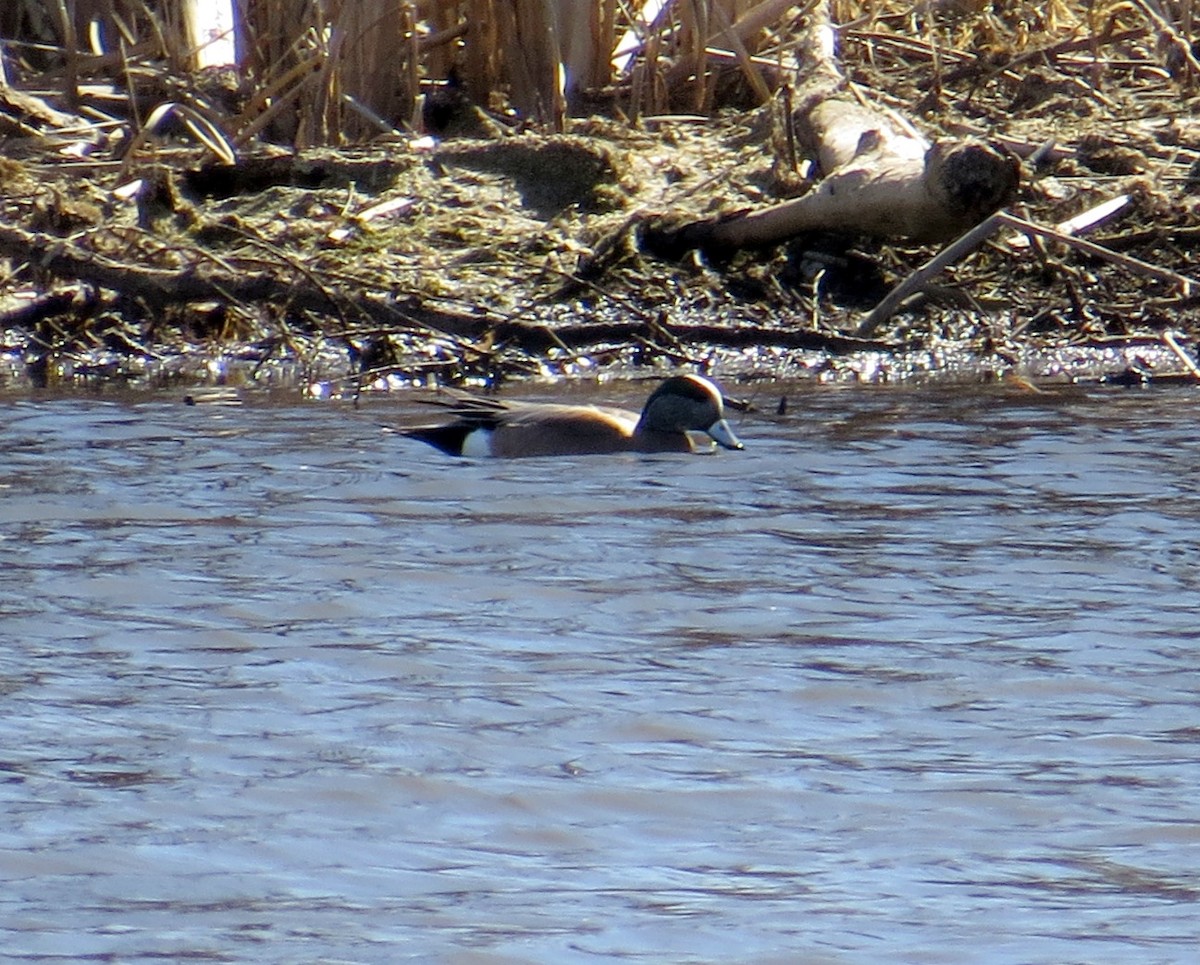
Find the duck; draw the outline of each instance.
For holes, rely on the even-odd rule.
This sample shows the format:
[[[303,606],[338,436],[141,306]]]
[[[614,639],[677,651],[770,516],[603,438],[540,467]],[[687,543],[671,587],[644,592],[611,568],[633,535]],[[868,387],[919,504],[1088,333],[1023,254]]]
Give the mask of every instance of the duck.
[[[512,401],[454,393],[451,400],[428,400],[451,409],[453,420],[447,423],[398,429],[401,435],[425,442],[447,454],[460,457],[505,458],[540,456],[566,456],[628,452],[641,453],[694,452],[698,450],[690,433],[702,433],[719,446],[733,451],[745,448],[725,419],[723,395],[715,383],[701,376],[686,374],[668,377],[652,391],[640,414],[626,409],[589,405]]]

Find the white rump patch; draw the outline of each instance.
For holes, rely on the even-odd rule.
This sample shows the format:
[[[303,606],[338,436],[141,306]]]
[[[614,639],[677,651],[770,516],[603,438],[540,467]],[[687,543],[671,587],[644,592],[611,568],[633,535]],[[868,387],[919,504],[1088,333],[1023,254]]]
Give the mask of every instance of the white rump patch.
[[[482,458],[488,458],[493,455],[492,446],[492,430],[484,429],[476,429],[468,434],[463,441],[462,452],[463,457]]]

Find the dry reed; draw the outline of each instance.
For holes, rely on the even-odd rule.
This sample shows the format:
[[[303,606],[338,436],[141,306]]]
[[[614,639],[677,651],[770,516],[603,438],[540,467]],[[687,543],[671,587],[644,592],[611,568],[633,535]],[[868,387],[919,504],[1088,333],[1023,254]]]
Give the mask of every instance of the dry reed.
[[[562,131],[569,115],[598,111],[632,117],[676,112],[706,114],[726,103],[761,103],[789,78],[797,24],[812,0],[329,0],[240,0],[235,5],[239,60],[233,72],[241,99],[237,109],[217,112],[226,135],[238,144],[257,136],[298,146],[345,143],[396,131],[419,133],[436,119],[429,105],[472,105],[508,125],[531,124]],[[1049,35],[1098,38],[1118,24],[1139,23],[1159,38],[1158,51],[1183,84],[1191,84],[1200,68],[1183,38],[1191,35],[1192,4],[1133,2],[926,0],[920,3],[832,0],[834,20],[844,25],[843,37],[864,38],[868,58],[888,38],[921,45],[934,62],[937,81],[945,58],[960,59],[963,53],[1009,58],[1043,45]],[[77,105],[79,84],[102,76],[123,87],[134,77],[164,71],[177,79],[157,86],[183,87],[195,58],[181,12],[190,0],[8,0],[0,9],[0,83],[56,90],[67,108]],[[214,116],[215,108],[194,92],[205,88],[197,79],[190,106]]]

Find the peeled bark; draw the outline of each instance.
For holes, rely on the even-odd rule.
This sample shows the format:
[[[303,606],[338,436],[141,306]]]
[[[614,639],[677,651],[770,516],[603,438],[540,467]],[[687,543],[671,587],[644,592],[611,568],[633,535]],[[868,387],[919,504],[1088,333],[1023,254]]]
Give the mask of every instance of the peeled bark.
[[[942,241],[956,237],[1003,205],[1011,196],[1017,182],[1016,165],[979,141],[951,142],[935,142],[918,158],[897,154],[888,143],[870,143],[846,165],[825,178],[811,193],[793,201],[734,216],[703,227],[694,225],[698,244],[740,247],[775,243],[806,231],[824,231],[924,241]]]
[[[819,231],[936,242],[954,238],[1008,202],[1017,192],[1019,166],[1016,160],[977,140],[929,142],[897,116],[862,102],[850,90],[836,62],[827,5],[821,3],[811,14],[803,43],[794,121],[798,136],[817,161],[824,177],[808,195],[770,207],[662,229],[647,228],[648,240],[661,247],[742,247],[774,244],[804,232]]]

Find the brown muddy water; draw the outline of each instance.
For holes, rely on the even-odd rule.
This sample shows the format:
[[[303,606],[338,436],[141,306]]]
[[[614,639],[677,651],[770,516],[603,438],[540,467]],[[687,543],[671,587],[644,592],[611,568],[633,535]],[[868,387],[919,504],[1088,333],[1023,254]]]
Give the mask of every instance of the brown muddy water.
[[[1200,936],[1200,397],[1193,389],[1097,390],[1055,402],[979,391],[820,390],[795,396],[789,417],[735,416],[745,453],[460,463],[373,425],[409,404],[210,407],[79,398],[0,402],[0,943],[8,961],[503,962],[1143,963],[1192,961]]]

